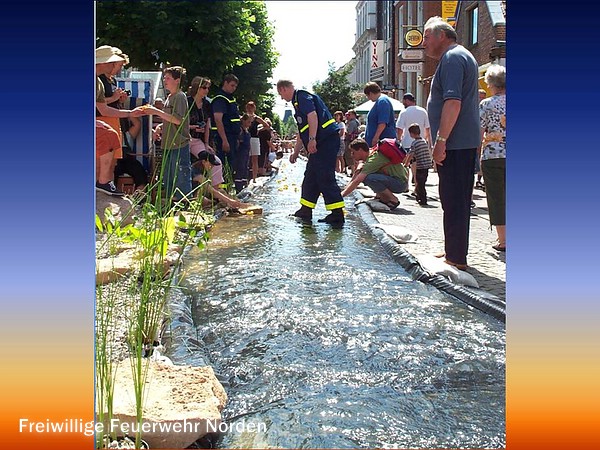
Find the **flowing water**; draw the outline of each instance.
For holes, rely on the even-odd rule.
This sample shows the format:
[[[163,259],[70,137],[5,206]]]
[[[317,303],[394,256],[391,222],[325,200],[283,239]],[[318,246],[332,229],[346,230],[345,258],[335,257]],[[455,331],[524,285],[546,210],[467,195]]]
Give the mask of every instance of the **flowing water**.
[[[387,255],[350,205],[344,230],[335,230],[315,220],[326,214],[320,199],[313,227],[302,226],[287,216],[297,208],[304,165],[285,162],[276,178],[252,200],[265,208],[262,216],[225,217],[213,227],[207,251],[194,250],[187,258],[184,285],[191,292],[194,323],[208,360],[222,379],[229,398],[223,417],[232,428],[221,437],[217,445],[228,448],[271,447],[337,448],[358,447],[435,447],[492,448],[505,446],[505,331],[502,323],[423,283],[413,281],[407,273]]]

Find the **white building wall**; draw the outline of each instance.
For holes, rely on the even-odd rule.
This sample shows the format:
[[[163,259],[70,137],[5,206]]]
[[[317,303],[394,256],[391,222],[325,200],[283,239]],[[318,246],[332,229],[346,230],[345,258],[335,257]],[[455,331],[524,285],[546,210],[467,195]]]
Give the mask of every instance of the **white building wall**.
[[[356,24],[356,41],[353,49],[356,56],[356,83],[360,84],[364,84],[369,81],[369,71],[370,57],[369,46],[371,40],[375,39],[376,33],[376,1],[357,1],[356,10],[357,17]]]

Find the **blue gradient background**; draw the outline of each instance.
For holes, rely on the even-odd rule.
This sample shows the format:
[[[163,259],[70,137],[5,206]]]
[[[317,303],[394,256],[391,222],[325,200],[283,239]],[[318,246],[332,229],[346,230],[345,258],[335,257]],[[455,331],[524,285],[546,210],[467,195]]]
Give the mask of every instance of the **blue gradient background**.
[[[0,56],[2,63],[0,74],[0,144],[1,152],[0,177],[0,243],[2,251],[0,294],[2,309],[0,316],[0,431],[2,448],[93,448],[93,439],[77,434],[46,435],[18,433],[19,418],[43,421],[70,418],[93,420],[93,325],[95,269],[94,254],[94,121],[94,27],[92,2],[17,2],[3,2],[0,12]]]
[[[595,172],[599,157],[600,105],[597,26],[599,7],[593,2],[508,2],[508,94],[509,98],[508,225],[508,406],[508,448],[565,448],[595,442],[598,417],[600,366],[598,313],[599,181]],[[0,122],[2,157],[0,187],[2,264],[0,290],[0,348],[5,362],[0,370],[2,395],[0,433],[17,448],[39,448],[43,442],[17,433],[18,418],[27,415],[45,419],[60,410],[85,419],[92,417],[93,397],[94,200],[93,179],[94,23],[92,2],[16,2],[4,4],[0,16],[0,44],[4,70],[0,71]],[[68,435],[60,442],[61,448],[91,448],[91,441]]]
[[[0,237],[3,255],[0,290],[2,301],[2,345],[16,346],[34,333],[43,333],[45,337],[37,349],[22,350],[27,359],[51,343],[56,333],[82,332],[74,335],[73,345],[92,345],[94,278],[94,140],[93,130],[94,74],[93,2],[14,2],[3,4],[0,16],[0,41],[2,64],[0,75],[0,120],[2,156],[0,197],[2,216]],[[14,334],[3,336],[10,330]]]

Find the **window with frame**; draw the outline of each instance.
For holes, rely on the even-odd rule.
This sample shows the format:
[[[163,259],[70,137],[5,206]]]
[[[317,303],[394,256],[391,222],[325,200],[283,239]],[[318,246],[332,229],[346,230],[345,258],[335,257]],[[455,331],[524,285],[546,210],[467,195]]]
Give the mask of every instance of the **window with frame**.
[[[405,43],[404,42],[404,7],[402,4],[398,9],[398,43],[399,43],[398,47],[401,49],[406,47]]]
[[[472,46],[476,45],[478,42],[478,15],[479,11],[477,6],[469,10],[468,15],[469,20],[468,21],[469,27],[468,31],[469,45]]]

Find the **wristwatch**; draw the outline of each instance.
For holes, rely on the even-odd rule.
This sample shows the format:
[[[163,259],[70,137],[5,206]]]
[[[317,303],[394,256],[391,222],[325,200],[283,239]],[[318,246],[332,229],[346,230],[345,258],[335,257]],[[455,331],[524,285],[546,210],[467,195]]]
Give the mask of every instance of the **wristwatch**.
[[[308,140],[311,141],[315,140],[317,138],[315,137],[309,137]]]
[[[447,138],[444,138],[438,135],[436,138],[436,141],[445,142],[447,141]]]

